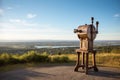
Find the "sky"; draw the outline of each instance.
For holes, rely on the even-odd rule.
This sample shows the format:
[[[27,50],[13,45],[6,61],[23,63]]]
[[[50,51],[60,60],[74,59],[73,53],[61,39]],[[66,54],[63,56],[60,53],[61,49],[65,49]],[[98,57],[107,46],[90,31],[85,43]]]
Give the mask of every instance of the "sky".
[[[120,0],[0,0],[0,40],[78,40],[77,35],[72,31],[80,25],[89,24],[91,24],[91,17],[94,17],[94,22],[99,21],[99,28],[98,26],[99,33],[96,38],[96,40],[120,40],[120,4],[119,6]]]

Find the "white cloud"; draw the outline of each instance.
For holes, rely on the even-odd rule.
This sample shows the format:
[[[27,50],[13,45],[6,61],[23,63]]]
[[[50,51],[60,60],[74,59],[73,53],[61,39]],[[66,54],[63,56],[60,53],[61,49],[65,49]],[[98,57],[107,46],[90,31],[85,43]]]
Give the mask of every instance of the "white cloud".
[[[0,8],[0,16],[2,16],[4,12],[4,10]]]
[[[115,14],[114,17],[120,17],[120,14]]]
[[[18,22],[16,23],[25,22],[19,19],[11,19],[8,21],[13,22]]]
[[[0,23],[1,26],[2,24],[0,31],[1,32],[0,36],[0,40],[40,40],[49,39],[53,40],[51,39],[56,40],[64,40],[69,39],[67,40],[75,39],[74,37],[76,36],[74,35],[70,32],[68,31],[70,30],[64,30],[60,28],[54,27],[52,26],[54,25],[46,24],[42,24],[32,25],[31,24],[36,24],[34,23],[29,23],[28,21],[17,19],[10,19],[9,22]],[[31,25],[32,26],[28,26],[30,25]]]
[[[31,23],[25,20],[17,19],[10,19],[9,22],[11,22],[13,24],[24,26],[36,26],[38,24],[36,23]]]
[[[30,18],[34,18],[38,15],[29,13],[28,15],[27,13],[27,18],[32,19]]]
[[[7,7],[8,10],[14,9],[11,7]]]

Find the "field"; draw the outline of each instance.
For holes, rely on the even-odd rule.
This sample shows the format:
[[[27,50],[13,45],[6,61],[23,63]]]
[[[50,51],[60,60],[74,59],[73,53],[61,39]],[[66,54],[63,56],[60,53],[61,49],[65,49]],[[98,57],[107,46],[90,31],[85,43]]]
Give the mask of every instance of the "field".
[[[119,80],[120,78],[120,54],[112,53],[101,53],[96,55],[97,59],[97,63],[99,71],[100,72],[94,72],[93,70],[89,70],[88,75],[87,75],[83,72],[85,71],[81,69],[80,68],[78,72],[74,72],[74,68],[75,64],[76,56],[75,54],[71,54],[55,55],[48,55],[48,56],[51,60],[48,62],[30,62],[22,64],[21,63],[12,65],[1,66],[0,69],[0,79],[3,80],[10,80],[8,79],[17,80],[62,80],[60,79],[67,80]],[[45,56],[46,56],[45,52],[44,55]],[[54,61],[55,59],[55,63]]]
[[[75,63],[77,59],[77,55],[75,54],[64,54],[58,55],[60,54],[50,55],[46,53],[40,54],[34,51],[30,51],[27,53],[25,53],[21,55],[13,54],[12,55],[10,54],[4,53],[0,55],[0,71],[6,71],[11,69],[9,68],[15,68],[13,69],[23,67],[37,66],[39,64],[54,64],[59,63],[57,64],[67,63],[72,64],[70,63]],[[120,54],[114,53],[98,53],[96,56],[97,65],[100,66],[115,67],[120,68]],[[90,54],[89,58],[90,57],[89,62],[91,65],[91,60],[92,58]],[[15,65],[20,65],[18,66],[13,66]]]
[[[79,44],[79,42],[77,41],[56,41],[52,42],[52,41],[47,42],[43,41],[45,42],[0,42],[0,71],[3,70],[3,71],[8,69],[8,71],[10,67],[14,67],[14,65],[18,65],[23,67],[24,66],[37,66],[37,64],[48,64],[65,63],[75,63],[77,58],[77,54],[76,56],[75,50]],[[97,41],[99,42],[95,42],[95,47],[98,51],[96,57],[97,65],[100,66],[105,66],[116,67],[120,68],[120,45],[120,41]],[[44,48],[44,46],[50,47],[51,46],[58,47],[56,48]],[[35,46],[39,46],[43,48],[35,48]],[[92,58],[90,54],[90,62],[89,62],[91,65],[91,60]],[[75,47],[69,47],[71,46],[77,46]],[[66,46],[62,48],[61,46]],[[59,47],[60,45],[60,49]],[[9,65],[9,68],[8,67]]]
[[[119,42],[117,42],[117,45],[107,45],[99,46],[103,44],[104,43],[98,44],[94,47],[97,49],[96,59],[97,63],[96,61],[99,71],[97,73],[92,70],[89,71],[89,75],[85,75],[84,72],[84,70],[80,69],[79,68],[79,72],[74,72],[74,68],[76,63],[77,58],[77,54],[75,53],[75,49],[79,48],[77,47],[78,43],[77,42],[77,46],[73,41],[73,43],[69,42],[63,42],[62,44],[60,41],[58,45],[57,41],[56,44],[52,45],[52,43],[47,43],[45,42],[46,45],[45,46],[51,45],[55,47],[57,46],[57,48],[37,48],[33,47],[37,44],[41,47],[45,47],[44,46],[40,46],[40,44],[41,43],[24,43],[0,43],[1,44],[0,49],[0,79],[3,80],[10,80],[8,79],[17,80],[58,80],[62,80],[60,79],[67,80],[109,80],[119,80],[120,78],[120,55],[120,49]],[[91,64],[92,55],[90,53],[89,58],[89,64]],[[72,44],[76,45],[76,47],[71,47]],[[59,49],[59,45],[60,44],[61,44]],[[60,47],[63,46],[63,48]],[[43,43],[41,44],[42,45],[43,45]],[[69,45],[67,44],[70,43]]]

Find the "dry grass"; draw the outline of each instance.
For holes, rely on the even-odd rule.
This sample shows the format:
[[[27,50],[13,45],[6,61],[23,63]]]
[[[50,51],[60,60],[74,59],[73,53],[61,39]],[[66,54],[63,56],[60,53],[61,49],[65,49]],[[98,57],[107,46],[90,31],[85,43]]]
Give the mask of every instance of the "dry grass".
[[[106,66],[115,67],[119,67],[120,69],[120,54],[112,53],[98,53],[100,54],[96,54],[96,59],[97,65],[102,66]],[[77,54],[66,54],[69,58],[71,61],[76,61],[77,59]],[[89,60],[91,64],[92,59],[92,55],[89,55]],[[80,57],[81,59],[81,56]]]
[[[6,63],[10,60],[11,63],[12,62],[16,63],[13,65],[10,64],[3,66],[0,67],[0,71],[7,71],[12,69],[23,68],[33,66],[37,66],[36,63],[37,60],[37,64],[50,64],[53,63],[51,64],[62,63],[66,63],[70,64],[67,62],[74,62],[74,64],[77,59],[77,54],[70,54],[54,55],[50,55],[48,56],[47,54],[43,54],[41,55],[45,57],[42,57],[39,55],[37,55],[41,57],[39,59],[33,59],[37,57],[37,56],[32,53],[29,54],[29,55],[31,54],[32,58],[29,57],[31,61],[32,62],[26,63],[25,62],[21,64],[21,62],[17,61],[19,62],[15,61],[21,57],[22,56],[16,55],[12,55],[12,57],[11,59],[11,55],[6,54],[2,55],[1,56],[0,60],[1,58],[1,62],[3,57],[3,62]],[[114,53],[99,53],[97,54],[96,55],[96,61],[98,66],[103,66],[116,67],[120,68],[120,54]],[[91,64],[92,61],[92,56],[90,54],[89,58]],[[27,59],[26,58],[26,55],[25,58],[22,54],[23,59]],[[27,54],[23,54],[25,55]],[[41,62],[42,59],[42,63]],[[33,60],[35,61],[32,61]],[[12,61],[11,60],[12,59]]]
[[[96,56],[97,64],[99,65],[108,66],[115,67],[119,67],[120,69],[120,54],[112,53],[100,53],[102,54],[97,54]]]

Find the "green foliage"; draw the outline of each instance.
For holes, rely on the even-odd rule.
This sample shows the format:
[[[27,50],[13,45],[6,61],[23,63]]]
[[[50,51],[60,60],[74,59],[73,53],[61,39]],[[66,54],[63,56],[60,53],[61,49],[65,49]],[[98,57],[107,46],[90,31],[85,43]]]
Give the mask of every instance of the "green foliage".
[[[4,65],[4,63],[5,63],[3,59],[0,58],[0,66]]]
[[[64,63],[71,62],[75,62],[77,58],[77,55],[75,54],[66,54],[56,55],[58,54],[53,55],[49,55],[47,52],[39,53],[36,51],[32,51],[34,50],[30,51],[29,51],[23,54],[14,54],[4,53],[0,54],[0,66],[11,64],[26,63]],[[112,53],[97,53],[96,58],[96,60],[97,64],[101,65],[105,65],[108,66],[110,65],[115,66],[119,66],[120,68],[120,54]],[[90,54],[90,59],[89,59],[91,62],[92,58]]]
[[[96,49],[98,49],[100,53],[120,53],[120,46],[118,45],[119,46],[115,45],[117,46],[104,46],[96,47]]]
[[[8,64],[11,58],[11,56],[9,54],[5,53],[4,53],[0,55],[0,63],[3,64]]]
[[[70,61],[68,57],[69,56],[61,55],[54,55],[53,57],[52,55],[51,61],[57,63],[57,62],[60,63],[69,62]]]
[[[34,51],[28,51],[28,52],[24,54],[19,57],[21,63],[32,62],[45,62],[49,61],[49,56],[46,54],[45,53],[41,54],[38,53]]]
[[[14,56],[10,54],[4,53],[0,55],[0,65],[9,64],[14,64],[18,63],[19,60],[17,58],[16,59],[14,54]]]
[[[61,62],[59,63],[64,62],[68,62],[69,60],[67,56],[60,55],[59,57],[59,55],[55,55],[51,56],[45,52],[41,53],[43,54],[38,53],[35,51],[27,51],[29,52],[20,55],[16,54],[12,54],[4,53],[0,55],[0,66],[10,64],[24,63],[28,63],[35,62],[39,63],[43,62],[41,63],[48,62],[59,62],[57,63]]]

